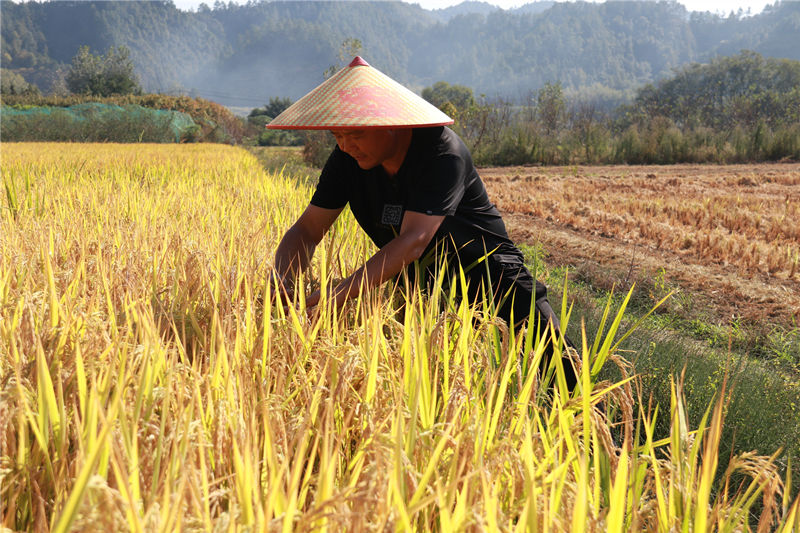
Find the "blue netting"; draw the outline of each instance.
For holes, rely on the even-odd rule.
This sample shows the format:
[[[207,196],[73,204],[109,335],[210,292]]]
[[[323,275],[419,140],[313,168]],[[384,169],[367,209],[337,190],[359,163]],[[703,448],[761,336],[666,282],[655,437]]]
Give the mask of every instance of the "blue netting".
[[[136,105],[127,105],[123,106],[98,103],[85,103],[66,107],[41,107],[15,108],[4,106],[0,110],[0,119],[2,123],[0,134],[5,141],[24,140],[59,141],[132,142],[179,142],[193,139],[200,128],[188,114],[177,111],[152,109]]]

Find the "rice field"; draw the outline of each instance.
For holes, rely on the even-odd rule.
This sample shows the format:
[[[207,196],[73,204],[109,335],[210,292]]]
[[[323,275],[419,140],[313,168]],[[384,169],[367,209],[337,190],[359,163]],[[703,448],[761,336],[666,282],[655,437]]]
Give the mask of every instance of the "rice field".
[[[515,337],[485,308],[473,309],[445,295],[370,291],[338,311],[325,301],[311,314],[302,299],[285,308],[274,303],[270,272],[273,252],[282,234],[305,207],[311,192],[306,182],[280,173],[269,173],[244,149],[217,145],[2,144],[3,199],[0,203],[0,527],[25,531],[705,531],[799,531],[800,499],[790,500],[792,479],[780,477],[773,458],[746,453],[732,459],[726,472],[716,471],[727,396],[724,387],[698,427],[688,427],[680,382],[675,382],[670,412],[634,410],[635,377],[615,383],[598,381],[602,365],[627,366],[616,348],[628,331],[619,331],[624,306],[608,309],[598,331],[586,331],[573,363],[582,371],[576,391],[566,391],[558,356],[543,376],[536,372],[543,348],[530,330]],[[372,247],[350,216],[342,217],[317,249],[310,287],[343,277],[370,256]],[[670,419],[670,437],[658,440],[653,435],[656,419]],[[397,297],[406,298],[404,315],[394,312]],[[564,305],[562,321],[577,320]],[[785,275],[792,266],[782,262],[776,271]]]
[[[762,337],[795,330],[800,319],[800,223],[800,163],[777,164],[561,167],[518,167],[481,170],[490,195],[504,214],[512,237],[518,241],[540,243],[551,255],[552,264],[569,265],[596,286],[630,286],[630,281],[660,277],[660,282],[678,288],[702,307],[711,309],[709,322],[745,324]],[[697,307],[684,315],[689,319],[701,312]],[[790,359],[799,362],[797,351]]]
[[[589,229],[594,233],[625,241],[646,244],[656,251],[679,253],[706,264],[730,265],[745,276],[762,276],[778,280],[793,280],[800,269],[800,224],[792,222],[800,219],[800,167],[796,165],[768,165],[611,167],[493,170],[486,177],[499,185],[492,190],[506,212],[527,214],[559,222],[564,225]]]

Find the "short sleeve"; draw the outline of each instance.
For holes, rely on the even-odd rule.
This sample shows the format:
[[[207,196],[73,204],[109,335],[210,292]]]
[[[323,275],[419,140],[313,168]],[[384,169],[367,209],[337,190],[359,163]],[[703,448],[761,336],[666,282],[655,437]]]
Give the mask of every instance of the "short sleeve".
[[[426,164],[420,166],[418,171],[412,174],[412,192],[407,202],[406,209],[412,211],[430,215],[449,216],[454,214],[465,193],[465,163],[463,159],[453,154],[443,154],[435,157]]]
[[[348,195],[349,187],[346,181],[348,175],[344,167],[344,155],[337,146],[328,159],[320,175],[316,190],[311,199],[310,203],[315,206],[327,209],[337,209],[345,207],[349,200]]]

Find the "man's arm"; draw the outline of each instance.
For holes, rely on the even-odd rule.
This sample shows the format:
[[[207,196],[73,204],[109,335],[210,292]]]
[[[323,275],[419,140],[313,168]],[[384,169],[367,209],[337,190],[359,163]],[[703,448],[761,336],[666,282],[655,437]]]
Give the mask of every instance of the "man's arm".
[[[432,239],[444,219],[444,216],[433,216],[406,210],[399,235],[374,254],[363,266],[341,282],[332,290],[332,294],[336,299],[337,305],[341,305],[348,299],[357,296],[362,283],[367,287],[374,287],[383,283],[399,273],[403,268],[420,257]],[[319,299],[319,292],[315,291],[306,301],[309,306],[317,305]]]
[[[280,282],[290,299],[294,289],[294,282],[298,274],[307,268],[313,256],[315,248],[341,212],[343,208],[335,209],[326,209],[310,204],[293,225],[287,231],[279,244],[275,254],[275,268]]]

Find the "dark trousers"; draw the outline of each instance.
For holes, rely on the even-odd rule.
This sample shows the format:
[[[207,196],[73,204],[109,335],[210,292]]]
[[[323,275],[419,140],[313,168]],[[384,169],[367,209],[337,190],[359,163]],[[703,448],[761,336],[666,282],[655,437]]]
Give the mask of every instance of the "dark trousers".
[[[535,280],[524,264],[521,256],[509,254],[492,254],[486,260],[465,273],[468,283],[467,295],[457,293],[460,299],[466,297],[471,304],[479,305],[484,297],[491,298],[496,309],[496,314],[506,322],[514,334],[527,325],[539,332],[547,341],[540,368],[541,373],[547,368],[554,353],[553,342],[549,334],[549,323],[553,324],[555,330],[561,334],[567,346],[574,348],[573,343],[561,332],[559,319],[547,299],[547,290],[544,284]],[[567,385],[571,391],[578,381],[571,360],[564,349],[562,360]],[[432,271],[426,273],[427,282],[423,288],[427,292],[435,275]],[[461,286],[453,273],[447,284]],[[533,302],[534,316],[530,316]],[[514,323],[512,328],[512,310]],[[411,274],[412,282],[415,275]]]
[[[483,265],[479,265],[468,273],[469,285],[467,296],[470,302],[479,302],[484,293],[491,296],[496,307],[497,316],[503,319],[516,334],[525,326],[535,328],[547,341],[541,365],[540,372],[546,369],[554,353],[553,342],[549,335],[549,323],[563,338],[566,346],[574,348],[573,344],[560,329],[560,320],[547,299],[547,290],[544,284],[534,279],[520,257],[515,255],[493,254]],[[562,360],[567,386],[572,390],[576,386],[577,380],[572,361],[564,349]],[[487,291],[485,287],[491,287],[491,291]],[[514,323],[512,329],[512,310]],[[536,315],[530,317],[532,311]]]

